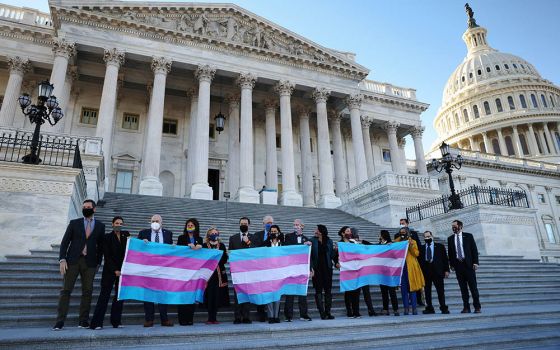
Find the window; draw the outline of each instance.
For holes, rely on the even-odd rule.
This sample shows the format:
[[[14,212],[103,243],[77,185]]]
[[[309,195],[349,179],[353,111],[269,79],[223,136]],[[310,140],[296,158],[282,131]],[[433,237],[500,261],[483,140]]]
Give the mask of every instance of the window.
[[[132,171],[124,171],[118,170],[117,173],[115,189],[115,192],[120,193],[126,193],[130,194],[132,191],[132,179],[133,175]]]
[[[507,97],[508,103],[510,110],[515,110],[515,106],[512,95]]]
[[[177,128],[178,124],[177,120],[169,119],[164,119],[163,122],[162,133],[165,134],[173,135],[177,135]]]
[[[469,74],[469,78],[472,79],[473,78],[473,74],[471,71]]]
[[[276,134],[276,146],[277,148],[281,148],[281,134]]]
[[[516,70],[517,69],[517,65],[514,63],[513,62],[513,66]]]
[[[3,95],[0,95],[0,109],[1,109],[4,97]]]
[[[469,120],[467,109],[463,109],[463,119],[466,124]]]
[[[503,109],[501,101],[498,97],[495,101],[497,110],[497,112],[503,112]]]
[[[123,129],[134,130],[138,130],[139,115],[135,114],[125,113],[123,115],[122,127]]]
[[[520,100],[521,104],[522,109],[523,108],[527,108],[527,105],[526,100],[524,96],[525,95],[519,95]]]
[[[80,121],[80,123],[85,124],[92,125],[96,125],[97,123],[98,114],[99,110],[91,108],[83,107],[82,110]]]
[[[528,145],[527,144],[526,139],[524,134],[520,134],[519,137],[520,142],[522,150],[524,155],[529,155]]]
[[[546,200],[544,194],[540,193],[537,194],[537,195],[539,203],[545,204],[546,202]]]
[[[497,139],[493,139],[492,141],[492,145],[494,152],[494,154],[500,155],[501,153],[500,147],[499,145],[499,141]]]
[[[480,142],[479,145],[480,152],[485,153],[487,153],[486,148],[484,142]]]
[[[482,73],[481,69],[478,69],[477,74],[479,75],[483,74]]]
[[[548,107],[546,99],[544,95],[542,93],[541,95],[541,99],[544,107],[546,108]]]
[[[211,123],[209,126],[209,138],[211,139],[215,139],[215,125]]]
[[[486,67],[486,71],[488,72],[492,72],[491,71],[490,67]]]
[[[490,107],[488,102],[486,100],[484,103],[485,115],[490,115],[491,113]]]
[[[533,94],[531,94],[531,99],[533,107],[534,108],[538,108],[536,96]]]
[[[495,65],[495,68],[498,72],[500,70],[500,66],[499,65]]]
[[[463,75],[461,78],[462,83],[463,82],[465,81],[465,77]]]
[[[513,145],[512,139],[510,136],[506,136],[505,138],[505,142],[507,150],[508,155],[511,156],[515,155],[515,153]]]
[[[382,152],[383,161],[387,162],[391,162],[391,157],[390,150],[386,149],[383,149]]]
[[[474,115],[475,119],[479,118],[480,117],[479,110],[477,105],[474,105],[473,108]]]
[[[558,196],[555,196],[556,204],[559,204],[560,206],[560,196],[556,195]]]
[[[508,64],[504,64],[505,69],[509,69],[509,68]]]
[[[553,228],[552,223],[548,222],[546,224],[545,222],[545,227],[547,234],[548,239],[550,243],[556,243],[556,241]]]
[[[455,113],[454,118],[455,122],[455,126],[457,127],[461,124],[460,123],[459,117],[457,113]]]

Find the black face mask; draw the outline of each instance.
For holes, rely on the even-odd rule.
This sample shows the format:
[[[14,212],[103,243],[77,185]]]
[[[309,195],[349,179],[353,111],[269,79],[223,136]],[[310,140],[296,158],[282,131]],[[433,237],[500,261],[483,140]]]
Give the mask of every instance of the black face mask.
[[[120,232],[122,230],[122,226],[114,226],[113,229],[115,232]]]
[[[408,235],[404,234],[401,234],[400,236],[402,240],[404,240],[408,239]]]
[[[272,240],[277,239],[278,239],[278,234],[271,234],[271,236],[270,236]]]
[[[248,225],[240,225],[239,230],[240,228],[240,232],[245,233],[248,231]]]
[[[92,208],[83,208],[82,211],[84,217],[91,217],[94,213],[94,209]]]
[[[432,243],[432,239],[431,238],[429,239],[425,239],[425,243],[429,245]]]

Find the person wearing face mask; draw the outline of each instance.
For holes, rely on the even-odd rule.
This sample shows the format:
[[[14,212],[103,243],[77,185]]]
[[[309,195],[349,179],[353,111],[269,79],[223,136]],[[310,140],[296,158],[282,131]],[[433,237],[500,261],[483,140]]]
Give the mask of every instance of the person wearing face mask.
[[[150,229],[141,230],[137,238],[142,240],[146,243],[150,242],[168,244],[173,244],[172,232],[162,228],[162,219],[160,215],[156,214],[151,217],[150,224]],[[153,302],[144,302],[144,306],[145,318],[144,327],[153,327],[154,321],[155,307]],[[173,323],[169,320],[167,312],[167,305],[163,304],[158,304],[159,314],[160,312],[161,325],[165,327],[172,327]]]
[[[279,247],[283,245],[281,238],[283,236],[281,231],[278,225],[270,225],[269,232],[267,240],[264,245],[267,247]],[[276,301],[266,305],[268,320],[270,324],[276,323],[280,323],[279,313],[280,309],[280,301]]]
[[[469,298],[469,289],[471,291],[475,313],[481,313],[481,305],[479,299],[479,295],[476,278],[476,271],[479,265],[478,252],[476,243],[472,234],[463,231],[463,223],[457,219],[452,222],[452,228],[453,234],[448,237],[449,261],[452,268],[454,269],[461,292],[464,307],[461,313],[471,313]]]
[[[340,268],[338,260],[338,254],[333,242],[328,236],[328,231],[326,226],[322,225],[317,225],[315,232],[315,236],[311,238],[312,246],[311,255],[312,277],[312,281],[315,291],[315,301],[322,320],[331,320],[335,318],[331,313],[332,299],[332,281],[333,267]]]
[[[212,226],[207,230],[202,247],[209,249],[219,249],[223,251],[223,254],[214,272],[208,281],[204,294],[204,303],[206,306],[208,313],[208,319],[206,324],[210,325],[219,324],[217,317],[218,307],[227,307],[230,303],[229,299],[228,280],[225,264],[228,260],[228,256],[225,245],[221,241],[219,237],[220,233],[216,227]]]
[[[253,247],[265,247],[269,239],[270,231],[271,226],[274,224],[274,220],[271,215],[264,216],[262,221],[263,225],[263,230],[259,231],[254,234],[254,242]],[[259,322],[265,322],[267,317],[267,313],[264,305],[256,305],[257,313]],[[283,237],[283,236],[279,238],[283,241]]]
[[[250,219],[246,217],[242,217],[239,221],[239,234],[234,234],[230,236],[229,241],[228,248],[229,250],[246,249],[253,247],[253,235],[249,233]],[[234,324],[241,324],[239,323],[251,324],[252,322],[250,319],[250,303],[238,303],[237,296],[234,289]]]
[[[413,228],[409,226],[409,220],[406,218],[401,218],[399,221],[400,228],[407,228],[409,231],[409,235],[416,243],[418,248],[422,245],[421,244],[419,237],[418,231],[414,230]],[[421,306],[425,306],[424,305],[422,298],[422,290],[416,292],[416,294],[417,304]]]
[[[445,302],[444,279],[449,276],[449,264],[445,246],[442,244],[433,242],[433,236],[431,231],[424,231],[424,238],[425,244],[420,247],[419,261],[425,278],[425,284],[426,307],[422,314],[434,314],[435,312],[432,303],[432,298],[431,291],[433,282],[437,292],[440,308],[442,314],[449,314],[448,308]]]
[[[382,300],[383,306],[382,315],[386,315],[389,316],[389,295],[390,297],[394,316],[399,316],[398,305],[398,300],[396,294],[396,287],[393,287],[384,285],[380,285],[380,289],[382,296]],[[389,231],[385,230],[380,230],[379,244],[384,245],[392,243],[391,237]]]
[[[200,235],[200,226],[198,220],[194,218],[191,218],[186,221],[184,229],[183,234],[178,237],[177,244],[179,246],[189,246],[192,250],[197,250],[202,248],[203,241]],[[195,308],[195,304],[182,304],[177,306],[178,314],[178,321],[181,326],[189,326],[193,325],[193,321]]]
[[[347,317],[350,318],[361,318],[359,307],[360,293],[360,287],[359,289],[344,292],[344,300],[346,309]],[[360,243],[353,237],[352,233],[351,228],[347,226],[344,226],[339,230],[338,235],[341,237],[340,242],[352,243],[356,244]]]
[[[403,269],[401,280],[401,294],[403,302],[404,314],[408,315],[410,311],[410,307],[412,307],[412,314],[417,316],[417,307],[416,292],[424,288],[425,283],[423,275],[419,264],[417,258],[419,255],[419,250],[415,240],[411,238],[407,227],[404,227],[399,230],[399,236],[394,240],[397,242],[404,241],[408,241],[408,248]]]
[[[122,300],[117,300],[119,282],[128,239],[130,235],[128,231],[124,230],[124,219],[120,216],[115,216],[112,220],[112,231],[104,236],[103,244],[104,264],[101,282],[101,288],[100,292],[90,326],[91,329],[98,330],[103,328],[103,321],[105,316],[110,295],[114,287],[115,293],[112,303],[110,320],[113,328],[118,328],[122,327],[121,320],[123,304]]]
[[[304,223],[299,219],[294,220],[294,221],[294,231],[286,235],[285,234],[285,238],[284,245],[301,245],[303,244],[308,245],[312,244],[309,238],[303,235]],[[309,317],[308,313],[307,296],[298,296],[298,306],[299,310],[300,320],[305,321],[309,321],[313,320]],[[284,313],[286,322],[292,322],[293,317],[294,295],[286,295],[284,306]]]
[[[105,233],[105,225],[94,217],[96,202],[87,198],[83,203],[82,208],[83,218],[74,219],[69,222],[61,242],[59,253],[59,264],[60,272],[63,277],[63,287],[60,293],[57,312],[57,318],[53,331],[62,330],[67,316],[71,294],[78,276],[80,276],[82,287],[78,327],[83,328],[89,328],[89,315],[95,274],[101,264],[103,256],[102,244]]]

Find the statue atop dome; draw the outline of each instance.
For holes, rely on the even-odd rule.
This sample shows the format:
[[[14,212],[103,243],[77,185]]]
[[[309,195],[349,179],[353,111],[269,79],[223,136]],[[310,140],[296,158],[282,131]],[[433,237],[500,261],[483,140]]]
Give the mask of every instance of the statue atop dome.
[[[474,17],[474,13],[472,9],[468,3],[466,3],[465,6],[465,10],[467,14],[468,18],[468,27],[470,28],[474,28],[478,27],[478,26]]]

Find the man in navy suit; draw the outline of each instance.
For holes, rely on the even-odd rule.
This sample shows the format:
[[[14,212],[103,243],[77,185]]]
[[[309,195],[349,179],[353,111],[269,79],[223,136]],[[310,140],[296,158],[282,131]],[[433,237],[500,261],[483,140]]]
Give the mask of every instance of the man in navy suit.
[[[101,264],[103,256],[102,244],[105,232],[105,225],[94,217],[96,202],[90,199],[86,199],[83,203],[82,210],[83,217],[70,221],[61,242],[59,256],[60,272],[64,279],[63,287],[60,293],[58,306],[56,323],[52,330],[61,330],[64,326],[69,307],[70,297],[79,274],[82,285],[82,293],[80,305],[79,324],[79,328],[89,328],[89,317],[93,288],[93,283],[96,272]]]
[[[426,308],[423,312],[423,314],[434,314],[435,312],[432,302],[432,284],[435,286],[437,293],[441,312],[448,315],[449,311],[445,301],[444,278],[449,277],[449,263],[445,247],[443,244],[433,242],[432,231],[424,231],[424,239],[425,245],[420,246],[420,254],[418,259],[425,279],[425,288]]]
[[[162,220],[161,216],[156,214],[151,217],[151,228],[140,231],[138,238],[143,240],[145,242],[151,242],[167,244],[173,244],[172,232],[162,228]],[[152,327],[154,322],[154,316],[155,310],[154,303],[150,302],[144,302],[145,320],[144,327]],[[173,323],[168,318],[167,309],[167,305],[163,304],[158,304],[161,322],[161,325],[167,327],[172,327]]]

